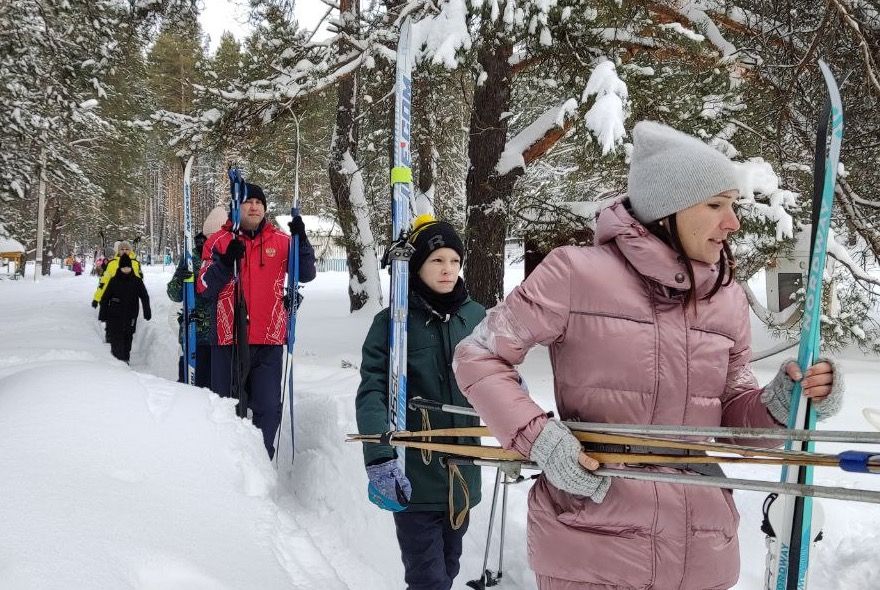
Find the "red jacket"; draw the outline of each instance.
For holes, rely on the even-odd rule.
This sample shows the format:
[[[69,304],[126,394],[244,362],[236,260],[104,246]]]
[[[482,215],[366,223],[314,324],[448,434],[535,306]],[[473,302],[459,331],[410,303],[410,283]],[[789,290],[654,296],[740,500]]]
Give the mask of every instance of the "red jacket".
[[[245,245],[245,254],[241,261],[240,276],[241,286],[248,310],[248,343],[252,345],[282,345],[286,343],[288,317],[283,302],[285,289],[290,237],[266,221],[254,232],[240,232],[240,239]],[[208,237],[202,252],[202,263],[196,284],[197,292],[216,303],[212,321],[212,343],[222,345],[232,345],[233,310],[234,306],[233,269],[225,265],[220,258],[233,238],[231,221],[227,221],[221,229]],[[307,240],[300,244],[300,282],[310,282],[315,276],[314,252]]]

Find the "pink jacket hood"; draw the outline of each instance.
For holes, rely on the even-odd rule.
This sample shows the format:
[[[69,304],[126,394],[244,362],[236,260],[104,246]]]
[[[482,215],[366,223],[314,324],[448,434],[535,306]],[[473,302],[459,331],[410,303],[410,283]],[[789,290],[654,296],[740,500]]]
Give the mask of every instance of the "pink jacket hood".
[[[602,210],[598,215],[596,238],[596,245],[613,243],[627,260],[640,274],[663,286],[679,290],[690,290],[690,280],[676,252],[651,233],[629,213],[622,202],[617,202]],[[701,297],[709,293],[718,277],[717,266],[691,260],[697,286],[697,296]]]

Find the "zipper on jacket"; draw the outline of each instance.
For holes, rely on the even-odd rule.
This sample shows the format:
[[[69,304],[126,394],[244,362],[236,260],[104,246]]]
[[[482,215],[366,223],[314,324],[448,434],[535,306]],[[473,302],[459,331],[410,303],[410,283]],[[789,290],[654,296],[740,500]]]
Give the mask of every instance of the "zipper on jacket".
[[[655,296],[650,284],[646,284],[647,287],[653,320],[655,341],[654,350],[655,358],[654,375],[655,379],[651,412],[649,423],[653,423],[658,401],[660,380],[659,372],[660,356],[660,349],[659,318],[656,306]]]
[[[684,408],[681,420],[681,424],[687,424],[686,420],[690,403],[690,354],[689,337],[690,327],[687,315],[688,303],[683,303],[681,310],[683,318],[684,327],[685,363],[685,395]]]

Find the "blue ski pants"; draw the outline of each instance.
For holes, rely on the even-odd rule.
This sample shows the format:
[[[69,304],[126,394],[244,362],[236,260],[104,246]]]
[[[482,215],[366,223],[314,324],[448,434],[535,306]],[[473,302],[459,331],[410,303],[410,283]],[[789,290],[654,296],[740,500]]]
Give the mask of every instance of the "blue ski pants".
[[[249,345],[250,367],[245,386],[248,396],[248,407],[252,412],[252,422],[263,434],[264,444],[271,460],[275,452],[274,441],[282,416],[281,394],[283,361],[283,347],[279,345]],[[230,397],[232,389],[231,378],[232,356],[232,345],[223,346],[211,345],[211,390],[223,397]]]
[[[469,524],[469,516],[458,530],[452,529],[448,512],[433,511],[429,512],[404,511],[393,514],[398,542],[404,567],[407,590],[450,590],[454,579],[459,573],[463,539]]]

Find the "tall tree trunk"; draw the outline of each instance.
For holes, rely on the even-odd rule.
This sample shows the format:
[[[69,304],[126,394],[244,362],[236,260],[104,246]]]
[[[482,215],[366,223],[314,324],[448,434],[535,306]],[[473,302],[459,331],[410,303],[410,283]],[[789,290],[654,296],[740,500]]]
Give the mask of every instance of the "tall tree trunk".
[[[468,152],[470,164],[466,182],[467,208],[466,237],[466,263],[464,275],[471,296],[486,307],[492,307],[503,299],[504,251],[507,225],[507,205],[518,174],[497,175],[495,169],[506,143],[508,127],[506,118],[501,115],[510,109],[512,70],[509,60],[513,48],[509,41],[499,39],[499,35],[494,42],[487,42],[480,51],[478,60],[486,75],[481,85],[476,87],[470,123]]]
[[[51,264],[56,252],[59,252],[59,244],[61,236],[62,218],[62,197],[56,194],[51,200],[51,215],[49,227],[49,234],[48,238],[45,242],[42,265],[42,275],[49,275],[51,271]]]
[[[418,168],[416,199],[416,213],[420,214],[426,212],[419,209],[425,206],[422,200],[427,200],[430,205],[432,211],[436,212],[437,208],[434,200],[436,192],[437,172],[437,152],[435,138],[437,124],[429,102],[431,80],[427,75],[414,80],[413,88],[414,94],[412,107],[414,119],[412,126],[416,144]]]
[[[353,73],[339,82],[337,108],[328,173],[331,187],[343,236],[341,242],[346,249],[347,265],[350,278],[348,288],[351,311],[359,310],[372,301],[381,305],[381,292],[373,238],[369,223],[369,214],[364,196],[364,185],[357,161],[358,126],[357,119],[357,74]],[[345,23],[357,22],[355,18],[347,19],[346,13],[357,15],[359,11],[359,0],[340,0],[340,12]],[[349,35],[355,36],[357,31],[349,31]],[[340,46],[340,52],[344,51],[344,47]]]

